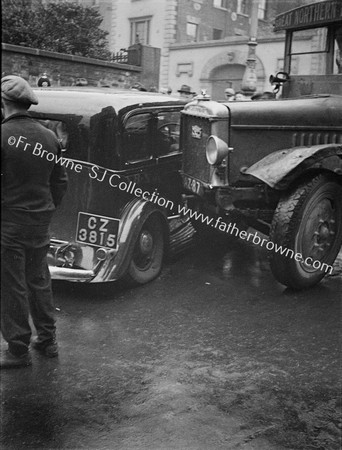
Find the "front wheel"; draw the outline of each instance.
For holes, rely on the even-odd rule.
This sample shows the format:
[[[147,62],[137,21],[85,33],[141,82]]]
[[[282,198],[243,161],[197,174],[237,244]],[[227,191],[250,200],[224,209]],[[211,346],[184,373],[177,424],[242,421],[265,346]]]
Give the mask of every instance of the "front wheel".
[[[270,239],[274,244],[274,251],[271,258],[271,269],[276,279],[281,283],[291,288],[300,289],[312,286],[319,282],[327,273],[331,273],[333,263],[342,245],[342,187],[335,179],[325,175],[319,175],[308,182],[300,185],[281,199],[275,212],[271,227]]]
[[[156,214],[151,214],[145,221],[142,226],[136,239],[127,272],[124,277],[124,281],[131,285],[138,285],[148,283],[157,277],[161,271],[165,248],[165,241],[162,223],[160,219]]]

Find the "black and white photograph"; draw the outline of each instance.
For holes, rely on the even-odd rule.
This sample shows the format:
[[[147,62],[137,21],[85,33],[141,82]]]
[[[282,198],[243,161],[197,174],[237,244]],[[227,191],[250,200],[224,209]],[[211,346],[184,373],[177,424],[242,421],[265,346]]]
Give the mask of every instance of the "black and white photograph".
[[[1,129],[1,234],[0,449],[9,450],[342,450],[342,0],[2,0]]]

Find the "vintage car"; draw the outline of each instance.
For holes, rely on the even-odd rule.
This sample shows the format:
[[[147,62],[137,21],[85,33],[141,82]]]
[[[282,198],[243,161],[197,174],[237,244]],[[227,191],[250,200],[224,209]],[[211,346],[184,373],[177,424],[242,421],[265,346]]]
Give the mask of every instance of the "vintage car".
[[[100,282],[124,279],[134,284],[143,284],[155,278],[161,270],[163,259],[179,229],[175,207],[181,194],[179,135],[180,111],[185,101],[165,95],[124,90],[118,91],[106,88],[98,89],[78,88],[44,88],[36,90],[40,104],[31,107],[30,114],[54,131],[61,143],[62,153],[57,162],[66,167],[69,179],[68,191],[60,207],[54,215],[51,228],[52,239],[49,255],[49,267],[53,279],[88,282]],[[35,157],[52,158],[53,155],[36,148]]]
[[[331,0],[299,7],[276,18],[276,30],[286,30],[285,59],[284,71],[269,78],[277,90],[283,89],[280,98],[267,100],[220,103],[213,101],[204,93],[186,106],[182,112],[181,127],[181,149],[183,153],[182,177],[187,201],[195,226],[203,228],[204,214],[215,216],[209,227],[225,233],[235,228],[243,233],[233,232],[240,238],[263,244],[270,252],[271,268],[277,280],[287,286],[298,289],[312,286],[332,271],[332,265],[341,247],[342,233],[342,2]],[[254,239],[252,233],[244,234],[249,226],[269,237]],[[296,61],[296,75],[291,74],[292,61]],[[202,214],[193,215],[195,210]],[[223,226],[223,221],[231,226]]]

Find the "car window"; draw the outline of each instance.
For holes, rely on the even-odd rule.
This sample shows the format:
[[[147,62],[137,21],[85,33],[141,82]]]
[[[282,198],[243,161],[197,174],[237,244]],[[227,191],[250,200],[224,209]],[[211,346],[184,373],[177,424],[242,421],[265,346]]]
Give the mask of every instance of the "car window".
[[[180,122],[180,112],[174,111],[166,111],[164,112],[158,113],[157,118],[157,144],[156,144],[158,155],[165,155],[179,151]]]
[[[126,120],[123,138],[125,155],[127,162],[134,162],[152,158],[152,149],[150,144],[149,146],[151,132],[150,132],[152,120],[152,114],[146,113],[133,115]]]
[[[60,143],[62,151],[63,152],[67,151],[69,139],[65,123],[61,121],[48,119],[46,120],[39,120],[40,123],[47,128],[53,131],[56,135]]]

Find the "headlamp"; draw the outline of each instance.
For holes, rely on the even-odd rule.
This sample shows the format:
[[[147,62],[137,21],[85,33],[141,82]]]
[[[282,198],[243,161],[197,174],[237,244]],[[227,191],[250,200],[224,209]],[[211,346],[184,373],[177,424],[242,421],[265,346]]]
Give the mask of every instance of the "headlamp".
[[[216,136],[212,135],[208,137],[206,145],[206,157],[209,164],[214,165],[218,165],[222,163],[222,162],[227,156],[229,152],[229,148],[227,144],[221,139]]]

